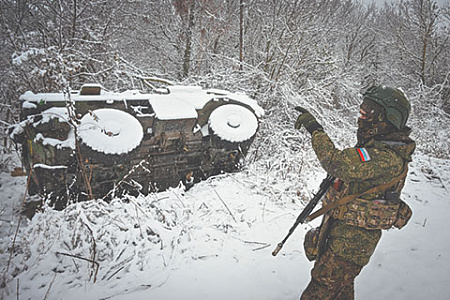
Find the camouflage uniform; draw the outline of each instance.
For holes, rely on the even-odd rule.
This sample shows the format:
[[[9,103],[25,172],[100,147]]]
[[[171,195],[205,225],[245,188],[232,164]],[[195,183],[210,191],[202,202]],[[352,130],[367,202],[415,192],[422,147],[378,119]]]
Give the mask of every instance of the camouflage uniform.
[[[371,194],[367,194],[327,213],[322,222],[321,229],[326,231],[326,240],[316,260],[314,267],[311,272],[312,279],[300,299],[354,299],[354,280],[361,270],[369,261],[381,236],[381,229],[389,228],[395,224],[399,209],[407,204],[396,203],[391,205],[385,198],[386,190]],[[326,133],[321,130],[315,130],[312,134],[312,144],[315,152],[322,166],[328,173],[342,181],[342,186],[330,188],[324,200],[324,205],[347,195],[357,194],[376,186],[390,181],[401,174],[411,160],[411,156],[415,148],[415,143],[408,136],[407,131],[397,131],[377,139],[371,138],[358,148],[348,148],[341,151],[337,149]],[[404,178],[391,189],[399,193],[404,186]]]

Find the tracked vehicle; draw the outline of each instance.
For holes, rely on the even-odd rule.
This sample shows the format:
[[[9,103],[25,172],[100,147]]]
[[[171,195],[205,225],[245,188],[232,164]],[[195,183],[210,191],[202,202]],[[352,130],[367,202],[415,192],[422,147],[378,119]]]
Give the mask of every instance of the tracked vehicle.
[[[97,84],[90,84],[69,93],[37,93],[27,92],[20,97],[22,104],[21,121],[11,129],[11,138],[22,145],[23,164],[30,177],[29,193],[51,196],[63,207],[68,199],[108,198],[123,192],[146,194],[150,192],[163,190],[182,183],[188,186],[201,179],[217,174],[236,170],[249,148],[258,130],[259,120],[264,113],[256,101],[243,94],[219,90],[206,90],[196,86],[171,86],[152,93],[144,93],[134,90],[119,93],[107,91]]]

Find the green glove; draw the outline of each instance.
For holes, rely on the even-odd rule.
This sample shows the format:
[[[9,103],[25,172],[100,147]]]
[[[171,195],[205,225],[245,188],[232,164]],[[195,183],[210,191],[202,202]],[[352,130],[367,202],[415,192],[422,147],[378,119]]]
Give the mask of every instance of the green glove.
[[[303,125],[307,130],[311,135],[315,130],[319,130],[323,131],[323,127],[318,123],[314,116],[305,109],[302,107],[298,106],[294,108],[301,113],[298,117],[295,124],[295,129],[300,129]]]

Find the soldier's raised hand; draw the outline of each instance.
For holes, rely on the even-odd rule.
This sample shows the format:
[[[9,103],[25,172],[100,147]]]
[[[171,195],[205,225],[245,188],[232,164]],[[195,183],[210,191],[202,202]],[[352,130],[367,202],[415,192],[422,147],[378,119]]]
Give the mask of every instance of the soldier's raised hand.
[[[305,127],[307,131],[311,134],[316,130],[322,130],[323,132],[323,127],[319,124],[315,118],[309,111],[302,107],[298,106],[294,108],[301,113],[300,114],[297,119],[295,123],[295,129],[299,129],[303,126]]]

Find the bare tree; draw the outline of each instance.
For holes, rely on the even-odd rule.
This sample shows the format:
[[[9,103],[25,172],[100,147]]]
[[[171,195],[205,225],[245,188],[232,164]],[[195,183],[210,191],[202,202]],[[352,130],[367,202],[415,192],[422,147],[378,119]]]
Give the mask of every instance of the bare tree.
[[[50,0],[16,1],[0,0],[1,47],[3,51],[0,60],[2,68],[1,99],[13,99],[26,90],[38,92],[59,90],[65,85],[77,86],[86,81],[97,81],[112,89],[152,87],[147,80],[154,75],[171,79],[196,81],[205,84],[226,85],[230,80],[248,89],[259,89],[263,86],[291,85],[300,90],[318,86],[326,87],[333,92],[331,105],[339,105],[342,97],[340,89],[390,80],[414,85],[417,80],[426,85],[442,84],[447,78],[450,53],[448,29],[442,19],[446,13],[431,0],[411,0],[387,5],[379,10],[374,6],[365,6],[354,1],[324,0],[250,0],[246,1],[220,0],[144,0],[126,1]],[[201,80],[207,76],[209,83]]]
[[[448,34],[443,31],[443,27],[441,10],[435,1],[429,0],[412,0],[408,1],[402,1],[397,4],[386,4],[382,12],[383,21],[380,25],[385,29],[381,31],[384,38],[385,49],[389,55],[383,57],[392,66],[391,62],[394,60],[398,71],[391,76],[400,76],[405,83],[409,85],[414,84],[417,80],[424,85],[431,86],[442,82],[446,67],[442,63],[449,54],[450,42]],[[390,55],[393,59],[389,60]]]

